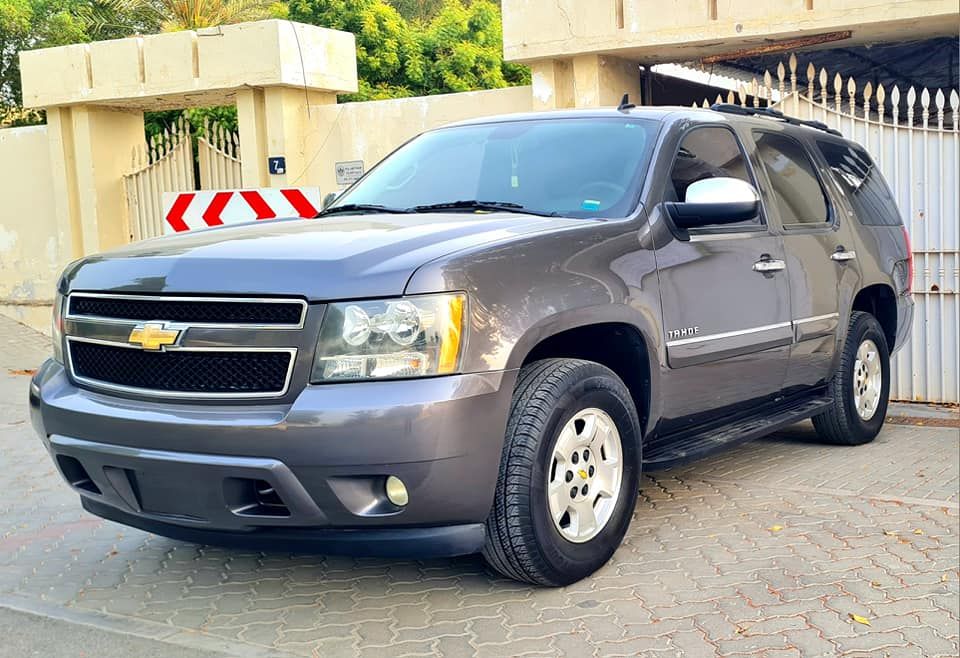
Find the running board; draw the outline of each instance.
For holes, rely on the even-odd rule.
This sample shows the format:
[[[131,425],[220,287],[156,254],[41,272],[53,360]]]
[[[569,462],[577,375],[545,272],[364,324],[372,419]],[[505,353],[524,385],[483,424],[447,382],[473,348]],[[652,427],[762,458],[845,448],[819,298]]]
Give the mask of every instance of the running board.
[[[827,397],[816,397],[774,411],[761,417],[752,417],[700,433],[691,435],[661,438],[651,445],[644,448],[644,470],[663,470],[725,449],[734,445],[761,437],[784,427],[811,417],[832,404],[834,399]]]

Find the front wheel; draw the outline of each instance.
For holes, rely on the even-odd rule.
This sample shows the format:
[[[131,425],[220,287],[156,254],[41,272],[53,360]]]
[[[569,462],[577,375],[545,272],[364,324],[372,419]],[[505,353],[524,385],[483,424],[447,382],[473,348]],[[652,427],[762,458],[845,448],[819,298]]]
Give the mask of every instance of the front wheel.
[[[829,391],[834,400],[833,405],[825,412],[813,418],[815,429],[824,441],[839,445],[860,445],[872,441],[880,431],[885,419],[889,393],[890,377],[889,354],[886,338],[881,326],[871,314],[854,311],[851,317],[839,367],[829,386]]]
[[[558,586],[569,584],[584,578],[606,563],[621,543],[631,519],[639,487],[641,432],[635,406],[627,388],[613,372],[598,363],[573,359],[547,359],[522,367],[513,398],[493,507],[487,522],[487,542],[482,552],[489,565],[507,577],[539,585]]]

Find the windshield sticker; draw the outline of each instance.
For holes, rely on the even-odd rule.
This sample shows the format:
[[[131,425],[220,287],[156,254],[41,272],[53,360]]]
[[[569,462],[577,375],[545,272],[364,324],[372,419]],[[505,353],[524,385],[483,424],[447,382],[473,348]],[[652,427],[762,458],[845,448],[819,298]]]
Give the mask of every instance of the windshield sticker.
[[[589,211],[596,211],[600,210],[601,206],[600,200],[586,199],[581,203],[581,209]]]

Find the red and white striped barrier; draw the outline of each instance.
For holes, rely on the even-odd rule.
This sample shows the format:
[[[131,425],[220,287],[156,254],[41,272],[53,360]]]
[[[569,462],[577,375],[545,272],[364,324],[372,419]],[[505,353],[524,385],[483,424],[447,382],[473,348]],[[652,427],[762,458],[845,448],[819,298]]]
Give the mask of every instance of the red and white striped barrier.
[[[319,188],[313,187],[279,189],[267,188],[244,190],[203,191],[177,193],[163,193],[164,234],[183,232],[195,229],[254,221],[288,217],[314,218],[322,207]]]

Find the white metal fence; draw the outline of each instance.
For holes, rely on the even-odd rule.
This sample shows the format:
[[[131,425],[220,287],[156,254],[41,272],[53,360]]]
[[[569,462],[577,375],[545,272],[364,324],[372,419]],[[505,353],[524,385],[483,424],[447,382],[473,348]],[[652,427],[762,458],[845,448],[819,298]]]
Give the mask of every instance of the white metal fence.
[[[819,120],[864,146],[872,156],[892,188],[912,242],[915,268],[913,288],[916,307],[911,340],[895,358],[891,392],[892,399],[960,403],[960,347],[960,171],[960,135],[958,131],[960,100],[957,90],[900,89],[875,87],[869,82],[860,87],[854,78],[806,67],[807,86],[797,84],[798,61],[794,55],[777,67],[775,76],[768,72],[725,99],[718,97],[715,102],[736,102],[742,105],[776,104],[785,113],[801,118]]]
[[[197,171],[199,175],[200,188],[205,190],[241,188],[241,166],[238,136],[217,124],[206,123],[202,133],[194,136],[190,124],[185,117],[180,117],[171,128],[154,137],[147,143],[133,150],[132,172],[124,177],[131,242],[163,235],[163,216],[162,195],[167,192],[187,192],[197,189]],[[193,142],[196,138],[197,159],[195,167]]]
[[[163,134],[156,135],[146,144],[133,150],[132,172],[124,177],[124,185],[126,193],[130,241],[138,241],[164,234],[161,197],[164,192],[194,190],[195,186],[192,141],[187,121],[182,117],[171,129],[165,130]]]
[[[197,136],[198,159],[201,189],[210,190],[238,189],[242,187],[241,176],[241,165],[238,134],[225,129],[219,124],[213,124],[205,123],[203,134]]]

